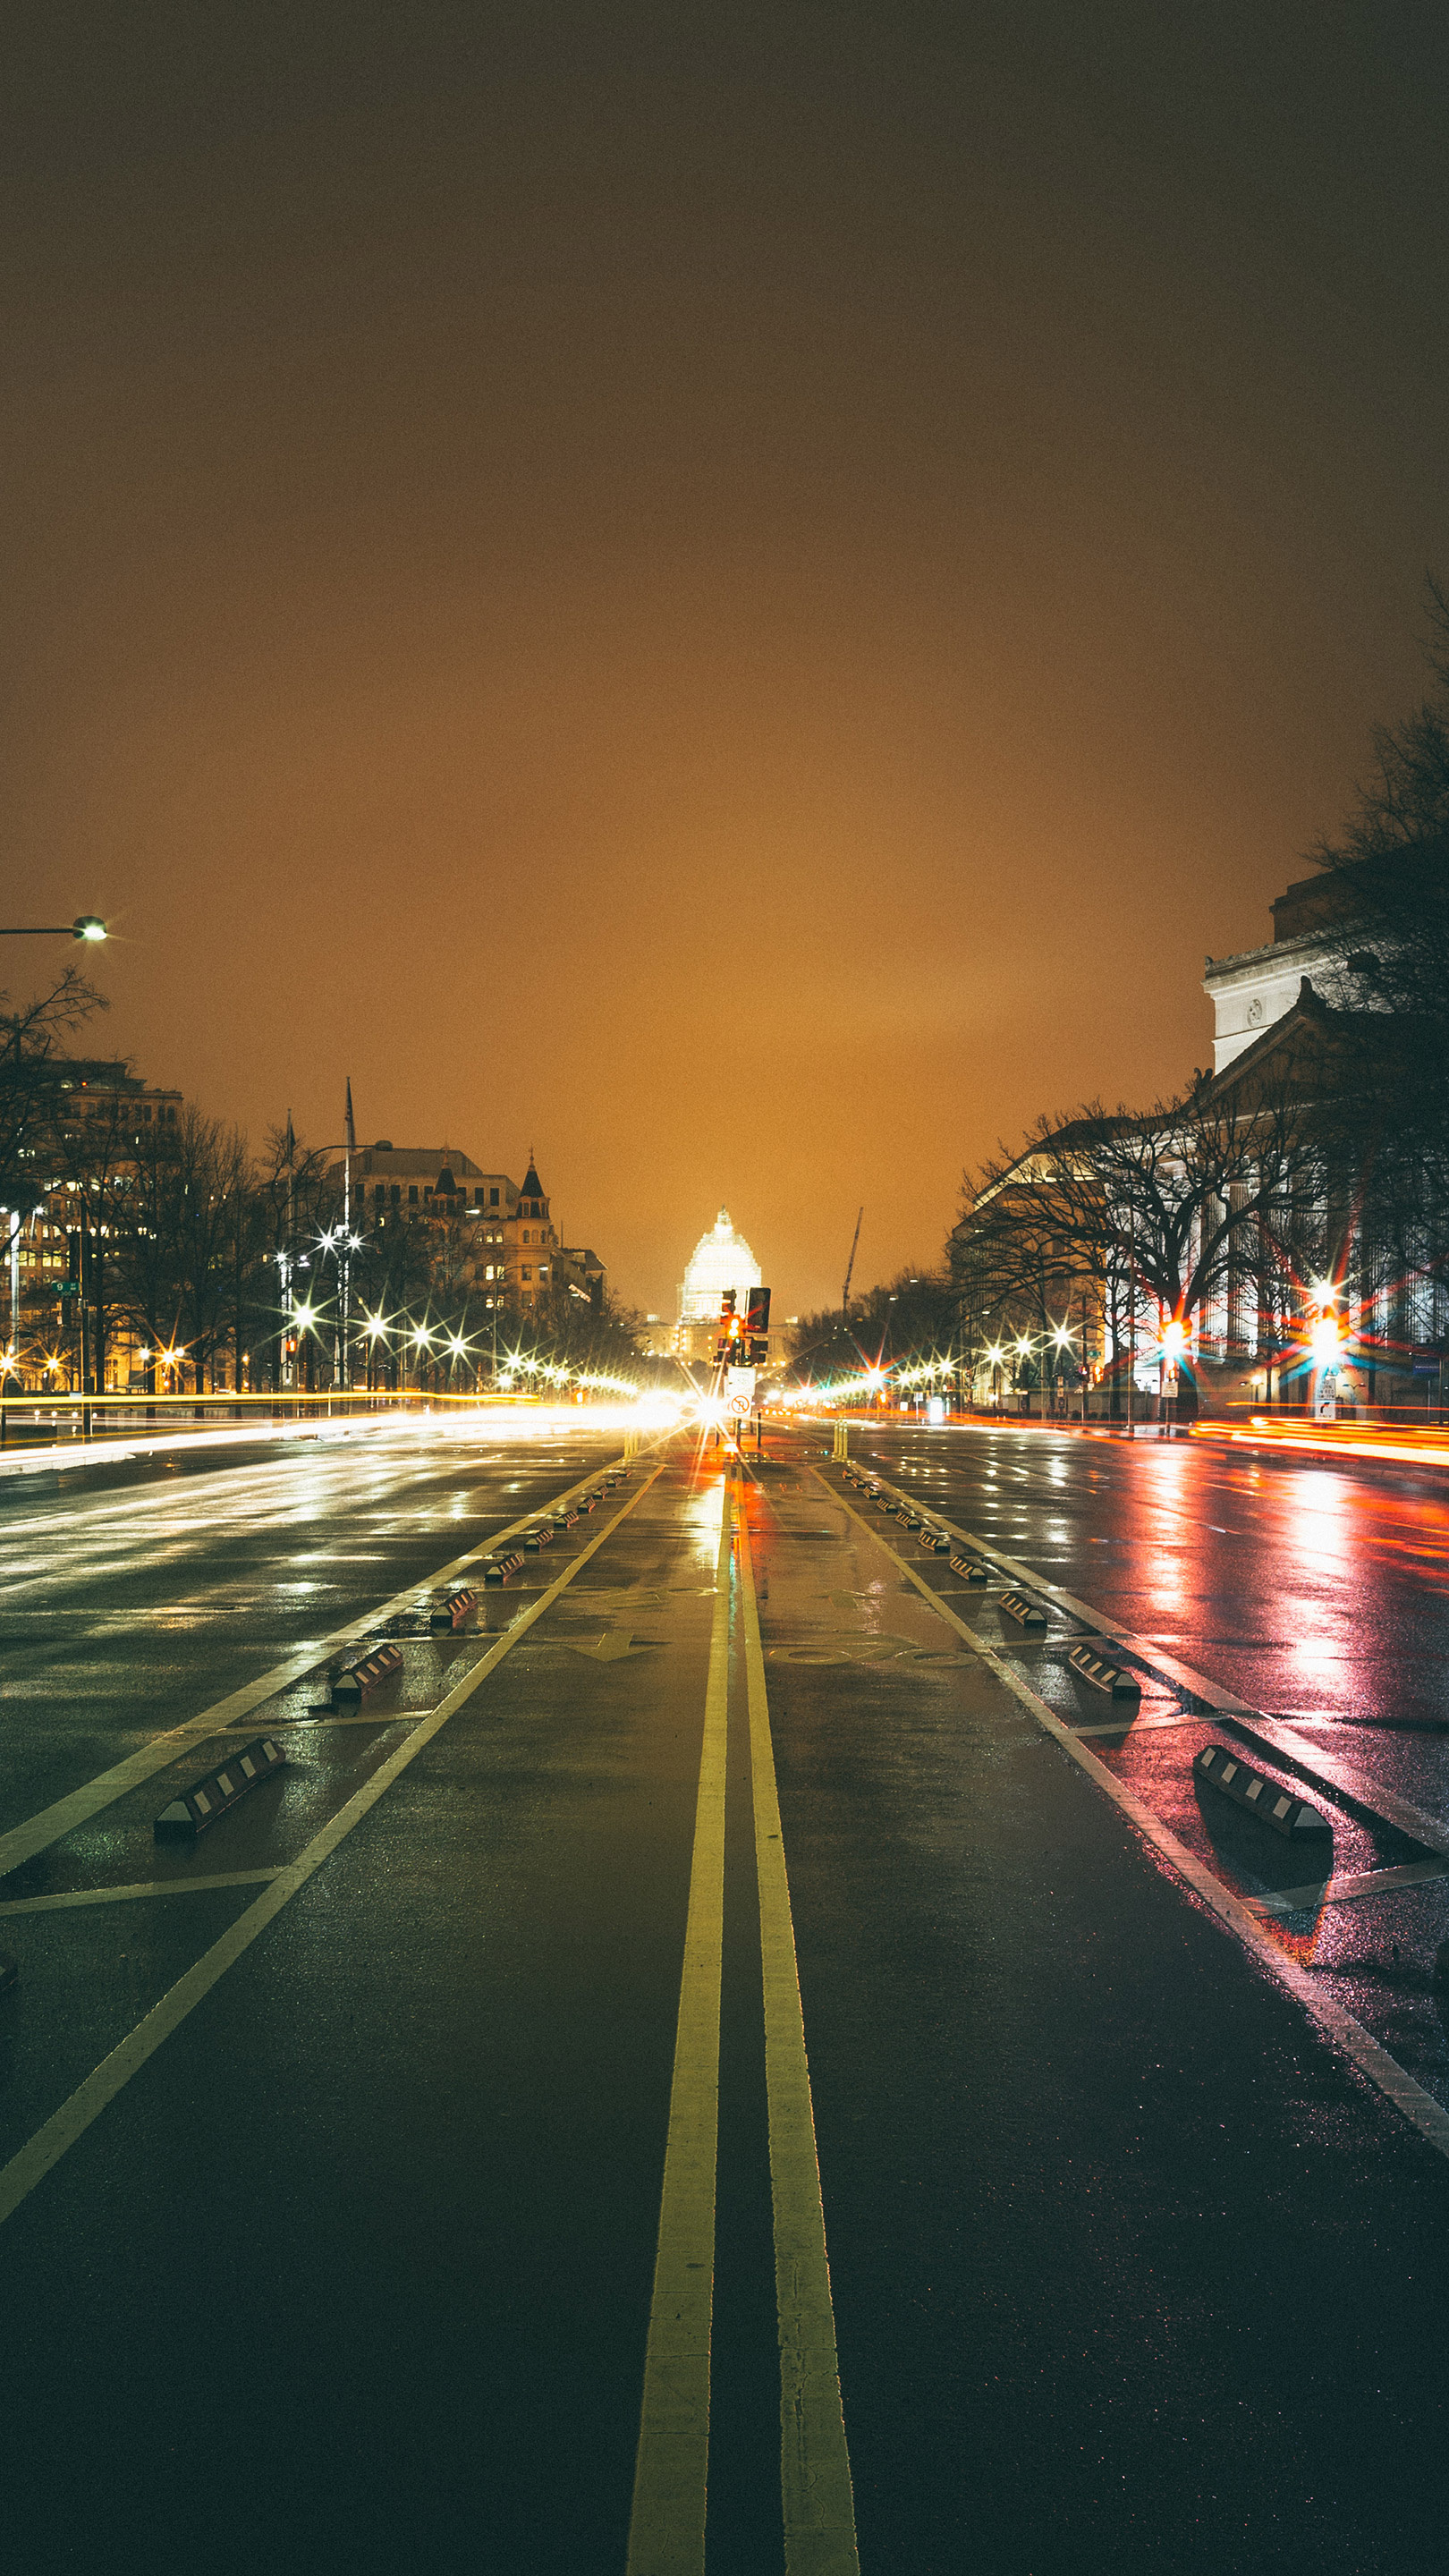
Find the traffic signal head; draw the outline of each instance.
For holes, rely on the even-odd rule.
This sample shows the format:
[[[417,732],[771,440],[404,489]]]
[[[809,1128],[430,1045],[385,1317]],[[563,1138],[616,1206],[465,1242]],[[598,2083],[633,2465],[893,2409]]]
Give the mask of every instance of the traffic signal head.
[[[752,1335],[763,1335],[768,1333],[771,1290],[767,1287],[756,1286],[747,1291],[745,1329]]]
[[[737,1301],[736,1291],[731,1289],[722,1292],[720,1316],[721,1321],[734,1317],[736,1313]]]

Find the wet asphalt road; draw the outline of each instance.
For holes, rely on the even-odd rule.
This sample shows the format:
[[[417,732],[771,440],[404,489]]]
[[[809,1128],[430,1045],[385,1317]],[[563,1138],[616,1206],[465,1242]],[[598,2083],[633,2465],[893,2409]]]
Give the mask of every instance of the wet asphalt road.
[[[861,2567],[870,2570],[1396,2569],[1437,2544],[1449,2346],[1449,2162],[1383,2099],[909,1580],[907,1565],[1073,1725],[1093,1722],[1053,1647],[1030,1647],[889,1521],[872,1526],[806,1429],[745,1484],[718,1633],[722,1475],[682,1440],[612,1491],[455,1637],[415,1640],[363,1723],[317,1724],[315,1676],[292,1674],[245,1719],[288,1742],[289,1768],[184,1854],[150,1838],[173,1775],[164,1768],[31,1853],[0,1885],[21,1980],[0,2002],[0,2151],[25,2184],[0,2227],[8,2525],[18,2562],[35,2568],[624,2569],[653,2289],[710,1672],[725,1655],[715,2268],[707,2421],[709,2576],[783,2569],[778,2326],[788,2302],[771,2254],[786,2148],[767,2116],[762,1905],[761,1759],[777,1774]],[[152,1739],[324,1642],[617,1457],[617,1439],[451,1441],[418,1434],[193,1472],[0,1493],[6,1587],[0,1833],[10,1834]],[[864,1445],[946,1514],[1262,1707],[1326,1709],[1306,1646],[1355,1644],[1354,1586],[1378,1598],[1363,1666],[1431,1708],[1438,1503],[1396,1485],[1338,1506],[1294,1467],[1237,1477],[1187,1443],[1126,1452],[1026,1435],[897,1434]],[[1182,1790],[1183,1698],[1147,1674],[1142,1710],[1169,1722],[1094,1741],[1233,1887],[1271,1889],[1276,1861]],[[1439,2009],[1424,1979],[1396,1994],[1375,1925],[1439,1903],[1442,1882],[1288,1919],[1283,1952],[1347,1980],[1423,2033]],[[33,2179],[26,2156],[155,2007],[167,2029]],[[1440,1816],[1439,1739],[1353,1734],[1364,1772],[1404,1750],[1404,1792]],[[1368,1870],[1402,1857],[1382,1826],[1338,1815],[1335,1867]],[[751,1697],[745,1547],[757,1596],[768,1732]],[[203,1886],[77,1905],[74,1896],[201,1878]],[[1193,1539],[1208,1502],[1234,1546]],[[188,2010],[167,2002],[223,1955]]]

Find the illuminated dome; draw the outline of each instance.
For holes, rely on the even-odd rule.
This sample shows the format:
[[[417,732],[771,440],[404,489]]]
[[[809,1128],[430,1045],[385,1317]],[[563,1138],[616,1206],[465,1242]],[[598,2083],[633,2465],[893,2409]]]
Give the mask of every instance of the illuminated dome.
[[[710,1321],[719,1314],[721,1293],[732,1288],[739,1294],[761,1283],[762,1271],[746,1241],[735,1231],[726,1208],[721,1208],[713,1228],[702,1236],[688,1264],[680,1292],[680,1315],[683,1322]]]

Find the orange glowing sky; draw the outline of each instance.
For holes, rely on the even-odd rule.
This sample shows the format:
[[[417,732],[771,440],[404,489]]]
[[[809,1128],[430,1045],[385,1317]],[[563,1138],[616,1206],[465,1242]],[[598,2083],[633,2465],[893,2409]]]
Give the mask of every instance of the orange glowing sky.
[[[566,1238],[596,1245],[625,1297],[666,1310],[694,1239],[726,1200],[788,1312],[836,1297],[860,1202],[859,1283],[937,1255],[965,1164],[1045,1108],[1172,1087],[1211,1051],[1201,960],[1268,937],[1268,905],[1365,764],[1365,728],[1415,691],[1424,567],[1448,569],[1449,23],[1435,11],[1344,6],[590,7],[551,7],[54,9],[11,31],[4,108],[7,602],[2,715],[10,919],[107,913],[119,934],[98,971],[114,1002],[97,1042],[252,1130],[283,1118],[331,1140],[351,1074],[361,1137],[454,1144],[518,1176],[533,1143]]]

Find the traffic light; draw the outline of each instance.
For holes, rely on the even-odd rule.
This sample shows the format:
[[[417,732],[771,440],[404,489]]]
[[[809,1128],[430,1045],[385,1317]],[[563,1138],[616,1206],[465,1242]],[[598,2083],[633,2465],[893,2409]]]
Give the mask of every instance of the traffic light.
[[[768,1333],[771,1291],[768,1287],[756,1286],[747,1291],[745,1322],[745,1331],[754,1336],[762,1336]]]
[[[760,1338],[754,1338],[749,1341],[747,1354],[748,1364],[757,1367],[765,1366],[768,1361],[768,1340]]]
[[[720,1319],[722,1323],[735,1317],[737,1309],[737,1292],[731,1289],[722,1292]]]

